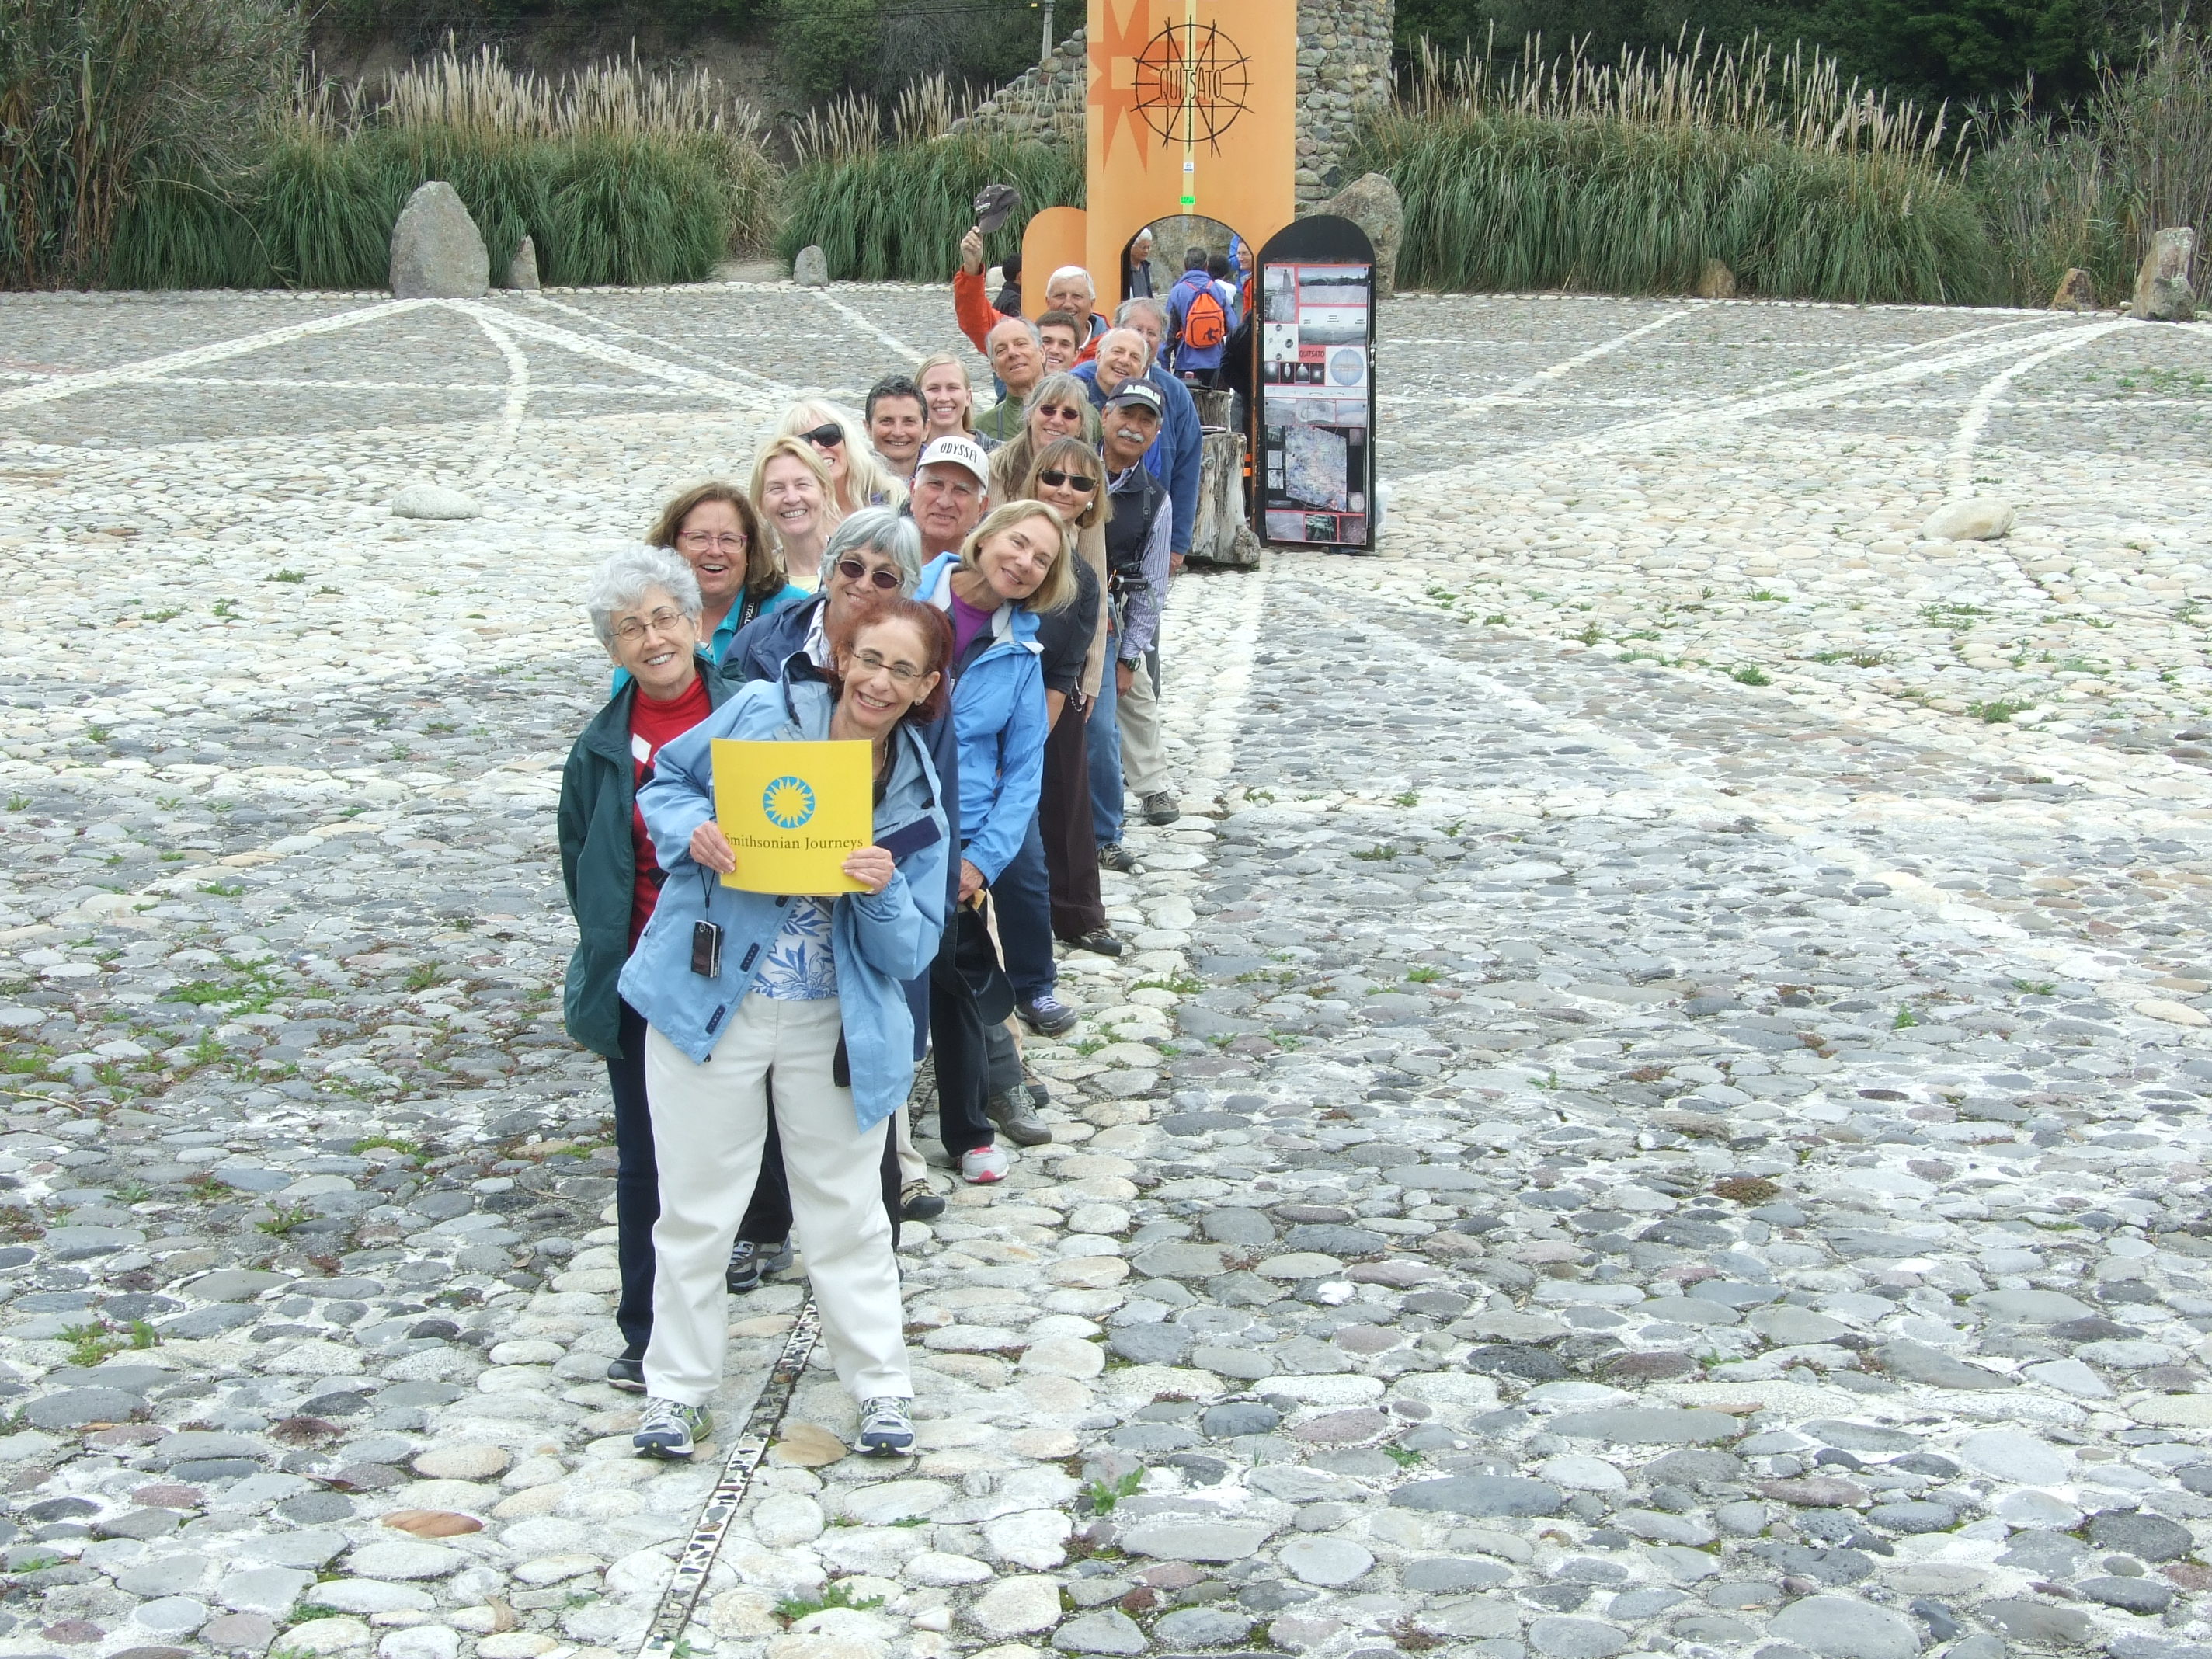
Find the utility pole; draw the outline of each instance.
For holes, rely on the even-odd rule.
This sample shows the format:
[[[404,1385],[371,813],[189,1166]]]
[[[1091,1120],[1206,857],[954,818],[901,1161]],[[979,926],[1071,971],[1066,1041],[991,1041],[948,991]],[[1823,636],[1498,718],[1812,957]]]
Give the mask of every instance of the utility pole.
[[[1042,0],[1042,40],[1040,57],[1040,61],[1050,55],[1055,43],[1054,27],[1054,0]]]

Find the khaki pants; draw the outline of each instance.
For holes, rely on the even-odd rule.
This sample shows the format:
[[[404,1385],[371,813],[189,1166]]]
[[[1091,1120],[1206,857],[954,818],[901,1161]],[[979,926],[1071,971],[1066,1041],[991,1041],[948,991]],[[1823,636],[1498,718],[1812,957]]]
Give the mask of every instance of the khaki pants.
[[[1129,690],[1119,696],[1117,705],[1124,788],[1139,799],[1170,789],[1160,720],[1158,684],[1158,658],[1157,648],[1135,665]]]
[[[839,1000],[783,1001],[748,994],[707,1063],[696,1065],[655,1030],[647,1036],[644,1066],[661,1194],[654,1233],[653,1328],[644,1362],[648,1394],[695,1406],[707,1403],[721,1382],[726,1340],[725,1272],[732,1240],[757,1174],[769,1107],[768,1078],[774,1072],[774,1104],[797,1232],[833,1365],[855,1399],[912,1396],[899,1283],[878,1174],[887,1125],[857,1130],[851,1091],[835,1085],[831,1069],[841,1029]]]

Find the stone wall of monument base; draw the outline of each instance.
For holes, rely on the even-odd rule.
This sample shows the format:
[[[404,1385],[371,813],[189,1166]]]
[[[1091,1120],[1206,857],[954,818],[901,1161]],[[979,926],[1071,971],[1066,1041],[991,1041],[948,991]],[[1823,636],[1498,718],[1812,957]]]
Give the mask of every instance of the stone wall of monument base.
[[[1390,58],[1395,0],[1299,0],[1296,191],[1299,209],[1309,209],[1351,179],[1346,155],[1361,118],[1386,106],[1391,94]],[[953,131],[1000,133],[1077,149],[1084,143],[1087,62],[1086,34],[1079,29],[1041,64],[1005,86],[956,126]]]

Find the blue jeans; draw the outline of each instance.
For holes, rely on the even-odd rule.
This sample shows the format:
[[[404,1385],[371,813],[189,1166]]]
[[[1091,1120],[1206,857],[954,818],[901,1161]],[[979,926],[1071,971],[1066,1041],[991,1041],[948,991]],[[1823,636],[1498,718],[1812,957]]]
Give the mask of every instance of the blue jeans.
[[[1124,805],[1116,678],[1118,633],[1109,632],[1099,691],[1089,715],[1086,738],[1089,777],[1094,829],[1097,842],[1102,846],[1120,842],[1122,835]]]
[[[1008,979],[1016,998],[1024,1003],[1053,992],[1056,986],[1056,969],[1054,958],[1048,876],[1040,826],[1033,817],[1018,850],[990,886]]]

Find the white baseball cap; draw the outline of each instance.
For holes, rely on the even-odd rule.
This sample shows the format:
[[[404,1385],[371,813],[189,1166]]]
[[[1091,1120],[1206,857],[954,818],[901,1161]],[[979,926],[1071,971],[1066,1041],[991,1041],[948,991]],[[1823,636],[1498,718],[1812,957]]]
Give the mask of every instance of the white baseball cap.
[[[956,465],[967,470],[987,489],[989,483],[989,464],[987,453],[979,442],[968,435],[954,434],[933,440],[921,452],[917,463],[917,471],[938,464]]]

